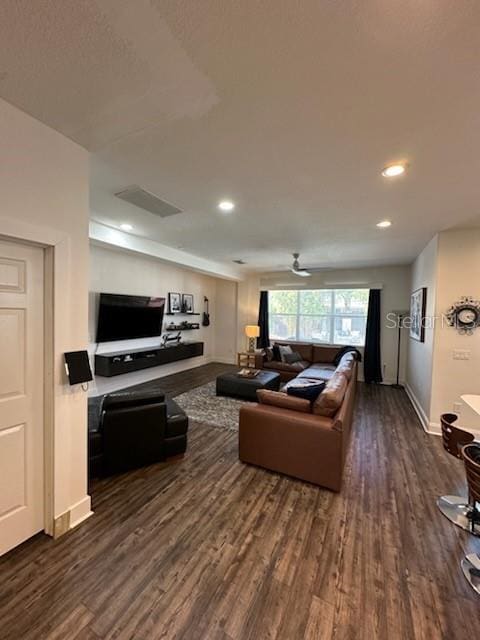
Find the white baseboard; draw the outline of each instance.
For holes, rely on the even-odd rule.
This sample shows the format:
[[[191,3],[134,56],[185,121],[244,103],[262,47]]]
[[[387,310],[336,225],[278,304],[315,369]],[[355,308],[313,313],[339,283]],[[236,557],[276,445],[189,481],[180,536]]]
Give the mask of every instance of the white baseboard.
[[[441,429],[439,424],[437,423],[430,422],[421,405],[413,391],[409,385],[405,383],[405,388],[407,395],[410,400],[413,407],[418,416],[423,428],[425,432],[431,435],[441,435]]]
[[[71,506],[68,510],[59,515],[54,518],[53,529],[53,537],[56,539],[62,536],[88,518],[93,514],[91,507],[91,500],[88,494],[84,498]]]
[[[70,507],[70,529],[74,528],[94,514],[91,508],[91,499],[89,495],[86,495],[82,500],[76,503]]]
[[[215,356],[210,359],[211,362],[215,362],[223,364],[236,364],[236,361],[235,356],[223,355],[217,355],[219,356]]]

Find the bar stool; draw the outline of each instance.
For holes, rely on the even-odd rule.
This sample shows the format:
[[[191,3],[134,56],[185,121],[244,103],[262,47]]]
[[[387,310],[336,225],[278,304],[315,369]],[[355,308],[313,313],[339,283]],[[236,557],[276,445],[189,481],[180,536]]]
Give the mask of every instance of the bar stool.
[[[475,536],[480,534],[475,532],[475,527],[472,532],[471,522],[472,508],[466,498],[458,496],[446,495],[437,499],[437,505],[442,514],[448,518],[451,522],[465,530],[474,533]],[[449,413],[441,414],[442,438],[444,449],[453,456],[462,460],[462,447],[470,443],[475,439],[472,434],[452,425],[458,418],[457,414]]]
[[[479,534],[475,532],[480,528],[480,445],[475,443],[465,445],[462,449],[462,455],[464,460],[468,487],[469,495],[469,502],[471,510],[470,517],[470,531],[475,535]],[[476,593],[480,595],[480,555],[474,553],[468,555],[462,560],[461,565],[465,577]]]

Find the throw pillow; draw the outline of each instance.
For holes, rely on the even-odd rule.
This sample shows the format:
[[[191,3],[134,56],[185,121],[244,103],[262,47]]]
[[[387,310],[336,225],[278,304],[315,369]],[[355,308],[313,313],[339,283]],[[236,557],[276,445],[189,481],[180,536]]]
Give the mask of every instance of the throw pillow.
[[[288,364],[293,364],[297,362],[302,362],[303,360],[302,356],[297,352],[294,352],[290,354],[288,353],[284,354],[284,362]]]
[[[326,385],[325,381],[307,382],[296,381],[289,383],[287,390],[287,394],[292,396],[302,398],[314,402],[324,389]]]
[[[271,358],[275,361],[281,361],[280,349],[279,345],[275,344],[272,347],[272,351],[273,357]]]
[[[273,350],[272,348],[268,347],[267,349],[266,347],[265,353],[267,362],[269,362],[273,360],[274,359]]]
[[[280,356],[282,362],[286,362],[285,357],[288,354],[293,354],[293,350],[292,349],[289,345],[284,346],[279,344],[279,348]]]

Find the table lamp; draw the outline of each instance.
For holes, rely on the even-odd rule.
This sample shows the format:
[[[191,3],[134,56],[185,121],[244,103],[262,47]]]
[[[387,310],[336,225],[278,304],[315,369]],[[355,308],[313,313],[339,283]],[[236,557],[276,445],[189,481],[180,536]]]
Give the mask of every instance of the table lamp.
[[[252,353],[255,351],[255,339],[260,336],[260,327],[256,325],[246,325],[245,328],[245,333],[249,340],[248,349],[249,352]]]

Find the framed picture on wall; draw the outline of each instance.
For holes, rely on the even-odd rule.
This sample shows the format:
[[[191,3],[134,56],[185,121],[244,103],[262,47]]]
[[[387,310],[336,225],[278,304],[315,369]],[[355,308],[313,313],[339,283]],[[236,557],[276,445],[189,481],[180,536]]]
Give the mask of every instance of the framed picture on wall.
[[[424,342],[425,338],[425,326],[426,304],[426,300],[427,288],[423,287],[412,292],[410,304],[410,337],[420,342]]]
[[[181,313],[182,309],[182,299],[180,293],[172,292],[168,292],[168,313]]]
[[[192,294],[182,294],[182,309],[183,313],[194,313],[194,298]]]

